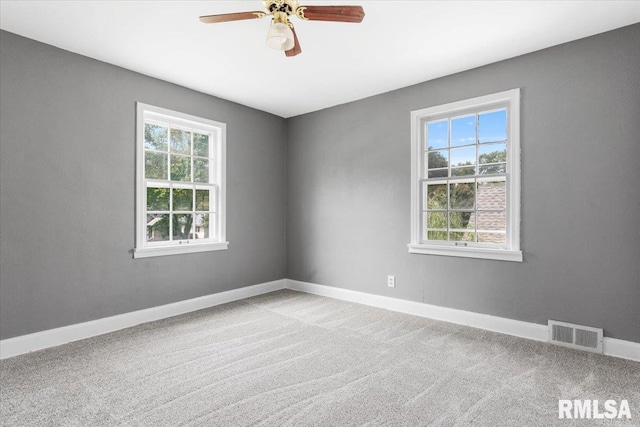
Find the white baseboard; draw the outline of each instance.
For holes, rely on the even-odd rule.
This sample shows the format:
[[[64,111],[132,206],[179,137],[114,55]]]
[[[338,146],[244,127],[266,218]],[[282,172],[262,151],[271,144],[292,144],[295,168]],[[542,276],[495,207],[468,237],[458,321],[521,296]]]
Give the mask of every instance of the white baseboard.
[[[459,324],[539,341],[547,341],[547,326],[538,324],[416,302],[288,279],[282,279],[165,305],[30,334],[0,341],[0,359],[3,359],[111,332],[141,324],[267,293],[286,288],[304,292],[367,305],[442,321]],[[640,362],[640,343],[604,337],[604,354]]]
[[[137,325],[178,315],[278,290],[285,288],[285,279],[274,281],[227,291],[160,306],[81,323],[7,339],[0,341],[0,360],[26,353],[67,343],[119,330]]]
[[[367,305],[442,321],[469,326],[538,341],[547,341],[548,332],[547,325],[544,325],[477,313],[388,297],[294,280],[286,279],[286,288],[304,292]],[[640,362],[640,343],[604,337],[604,354]]]
[[[604,337],[603,342],[603,353],[610,356],[622,358],[640,362],[640,343],[637,343],[608,337]]]

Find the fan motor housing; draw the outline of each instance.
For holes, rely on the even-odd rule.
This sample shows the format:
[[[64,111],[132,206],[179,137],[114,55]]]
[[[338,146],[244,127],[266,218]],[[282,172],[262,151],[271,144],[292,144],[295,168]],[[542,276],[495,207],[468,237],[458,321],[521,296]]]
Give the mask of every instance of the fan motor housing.
[[[281,12],[291,15],[295,14],[299,6],[299,0],[262,0],[265,7],[270,13],[277,12]]]

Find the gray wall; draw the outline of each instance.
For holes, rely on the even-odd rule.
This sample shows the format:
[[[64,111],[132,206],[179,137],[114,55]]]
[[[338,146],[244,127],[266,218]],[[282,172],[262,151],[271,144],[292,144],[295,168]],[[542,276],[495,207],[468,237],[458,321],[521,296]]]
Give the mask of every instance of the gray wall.
[[[640,342],[640,24],[395,91],[287,120],[287,278],[544,324],[550,318],[605,328],[605,336]],[[407,245],[410,240],[410,110],[521,87],[522,201],[522,232],[523,263],[408,254]],[[386,275],[397,275],[397,288],[386,288]]]
[[[4,339],[285,277],[538,323],[550,318],[604,327],[607,336],[640,342],[640,118],[640,25],[633,26],[422,84],[287,120],[0,31],[0,339]],[[517,263],[409,254],[410,156],[409,111],[516,87],[522,88],[522,241],[525,263]],[[130,252],[134,244],[134,201],[135,105],[136,100],[228,123],[228,251],[134,260]],[[398,276],[395,290],[385,287],[388,273]]]
[[[285,277],[285,119],[180,87],[8,33],[0,32],[0,335],[2,339],[187,299]],[[143,102],[227,123],[228,144],[228,250],[213,252],[133,260],[131,250],[134,246],[134,205],[135,101]]]

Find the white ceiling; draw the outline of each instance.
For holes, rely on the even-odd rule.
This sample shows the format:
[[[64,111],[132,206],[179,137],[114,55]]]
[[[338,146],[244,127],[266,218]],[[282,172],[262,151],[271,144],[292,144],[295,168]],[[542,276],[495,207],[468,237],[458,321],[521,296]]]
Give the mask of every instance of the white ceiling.
[[[285,118],[329,107],[494,62],[635,23],[640,22],[640,1],[424,1],[302,0],[302,5],[346,4],[363,5],[366,15],[362,24],[302,21],[292,17],[303,53],[290,59],[266,46],[265,37],[270,18],[215,24],[202,24],[197,18],[202,15],[243,11],[263,10],[261,0],[225,1],[114,1],[53,1],[0,0],[0,28],[77,53],[275,114]]]

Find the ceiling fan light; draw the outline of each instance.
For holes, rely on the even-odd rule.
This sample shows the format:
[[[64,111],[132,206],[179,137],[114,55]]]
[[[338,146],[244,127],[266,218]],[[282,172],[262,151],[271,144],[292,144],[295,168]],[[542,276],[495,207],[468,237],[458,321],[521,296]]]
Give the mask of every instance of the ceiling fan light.
[[[294,36],[291,30],[288,25],[281,23],[275,23],[269,27],[267,34],[266,42],[268,46],[274,49],[278,50],[282,50],[286,51],[294,47]]]

